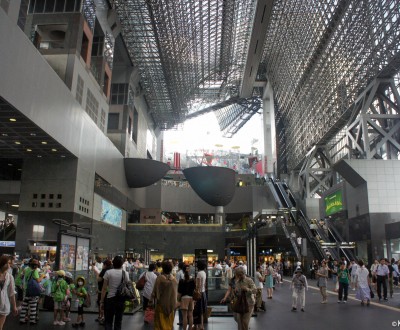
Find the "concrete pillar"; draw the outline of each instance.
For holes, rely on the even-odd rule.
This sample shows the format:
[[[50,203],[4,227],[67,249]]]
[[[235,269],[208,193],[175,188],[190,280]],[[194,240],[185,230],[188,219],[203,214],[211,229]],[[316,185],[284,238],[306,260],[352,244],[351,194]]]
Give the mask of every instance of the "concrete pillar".
[[[264,162],[263,162],[265,173],[272,173],[274,170],[274,164],[277,158],[276,155],[276,143],[275,120],[275,115],[273,95],[272,87],[269,82],[268,82],[264,90],[263,99],[263,116],[264,138]]]

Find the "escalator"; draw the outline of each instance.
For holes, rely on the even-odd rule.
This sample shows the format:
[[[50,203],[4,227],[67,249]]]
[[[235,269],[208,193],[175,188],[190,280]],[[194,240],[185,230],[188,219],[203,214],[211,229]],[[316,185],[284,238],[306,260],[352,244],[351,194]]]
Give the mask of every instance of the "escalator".
[[[311,229],[311,221],[306,216],[301,209],[297,208],[298,216],[299,221],[309,228],[317,243],[321,248],[323,252],[323,256],[325,257],[329,255],[335,260],[340,260],[342,256],[348,260],[346,261],[356,260],[354,253],[349,249],[342,246],[344,240],[334,226],[327,221],[325,221],[324,227],[317,225],[314,230],[314,233]],[[288,186],[285,182],[275,182],[281,193],[284,197],[286,195],[287,204],[291,207],[296,206],[295,199]]]
[[[296,208],[296,203],[294,198],[287,187],[281,182],[274,180],[271,177],[268,184],[281,210],[285,210],[283,213],[285,220],[295,223],[300,232],[301,237],[307,239],[310,248],[314,256],[315,257],[320,259],[328,257],[325,252],[320,243],[313,234],[310,228],[310,225],[307,219],[301,211],[299,215]]]
[[[285,212],[284,216],[284,220],[280,219],[280,225],[281,225],[287,239],[289,239],[294,250],[297,258],[297,260],[301,260],[301,255],[295,238],[291,235],[290,235],[286,225],[287,222],[289,222],[288,216]],[[279,206],[279,208],[283,208],[282,202],[281,201],[274,187],[272,179],[268,182],[268,184],[269,188]]]

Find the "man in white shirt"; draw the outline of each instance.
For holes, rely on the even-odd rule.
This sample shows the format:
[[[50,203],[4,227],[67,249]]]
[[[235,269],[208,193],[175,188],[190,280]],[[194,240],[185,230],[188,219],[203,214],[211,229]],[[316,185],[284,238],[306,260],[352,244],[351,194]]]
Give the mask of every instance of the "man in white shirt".
[[[257,264],[255,276],[255,280],[254,282],[257,289],[256,300],[256,311],[257,311],[261,310],[266,311],[265,306],[265,304],[262,299],[262,294],[264,278],[261,274],[261,266]]]
[[[215,263],[214,270],[214,275],[216,279],[216,288],[217,290],[221,289],[222,273],[222,268],[221,264],[219,260],[218,259]]]
[[[353,259],[349,268],[351,269],[351,286],[353,291],[357,290],[356,289],[357,277],[357,271],[359,267],[358,266],[357,264]]]
[[[389,269],[384,258],[382,258],[379,265],[378,265],[376,269],[377,285],[377,291],[380,302],[382,299],[382,295],[381,288],[383,285],[383,293],[384,301],[387,301],[387,282],[389,274]]]

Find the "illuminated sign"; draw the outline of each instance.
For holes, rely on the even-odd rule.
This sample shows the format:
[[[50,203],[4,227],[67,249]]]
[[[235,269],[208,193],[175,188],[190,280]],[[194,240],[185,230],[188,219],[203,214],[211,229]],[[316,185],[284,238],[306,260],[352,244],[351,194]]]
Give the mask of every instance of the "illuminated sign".
[[[118,208],[112,204],[107,201],[103,199],[101,202],[101,221],[105,222],[107,223],[121,228],[122,224],[122,210]]]
[[[342,190],[339,190],[329,195],[324,198],[325,204],[325,212],[326,216],[336,213],[342,210],[343,210]]]
[[[15,241],[0,241],[0,247],[15,247]]]

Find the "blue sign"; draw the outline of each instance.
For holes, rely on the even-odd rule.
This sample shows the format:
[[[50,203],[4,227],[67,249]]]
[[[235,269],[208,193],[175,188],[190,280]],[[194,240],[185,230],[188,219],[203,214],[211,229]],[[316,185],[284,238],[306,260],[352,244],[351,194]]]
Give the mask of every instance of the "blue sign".
[[[0,241],[0,247],[15,247],[15,241]]]

